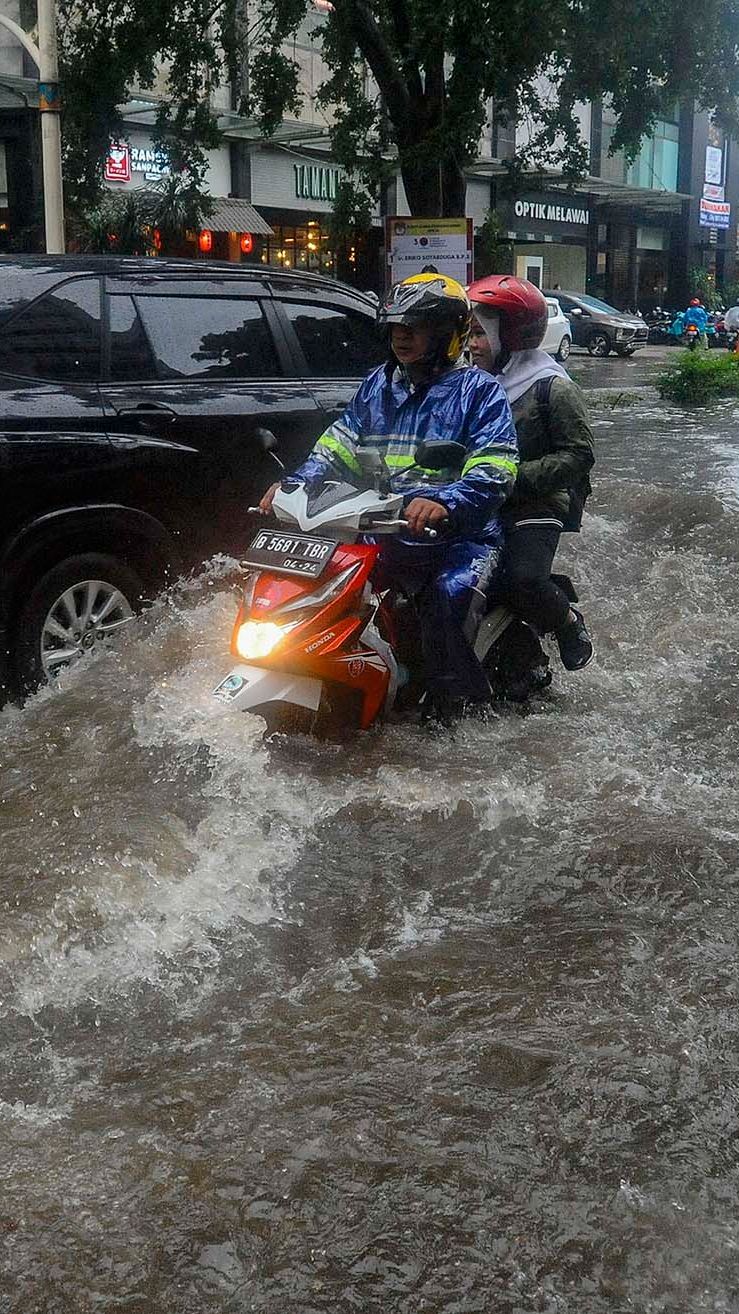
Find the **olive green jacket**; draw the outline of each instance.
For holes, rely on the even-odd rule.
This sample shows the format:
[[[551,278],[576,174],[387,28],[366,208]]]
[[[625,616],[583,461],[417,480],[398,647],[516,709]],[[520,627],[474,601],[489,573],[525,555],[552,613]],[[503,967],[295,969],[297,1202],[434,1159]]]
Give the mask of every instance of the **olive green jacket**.
[[[518,439],[520,462],[514,490],[504,506],[504,523],[509,525],[523,518],[554,518],[561,521],[565,530],[579,530],[584,502],[591,490],[588,473],[594,463],[594,441],[581,389],[572,381],[557,376],[533,384],[511,407]]]

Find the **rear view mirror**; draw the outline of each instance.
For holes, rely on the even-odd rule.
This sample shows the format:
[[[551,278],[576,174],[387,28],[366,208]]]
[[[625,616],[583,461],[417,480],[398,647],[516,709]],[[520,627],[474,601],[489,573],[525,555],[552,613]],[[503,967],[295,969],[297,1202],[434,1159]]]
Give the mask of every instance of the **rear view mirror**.
[[[383,463],[378,449],[358,447],[355,453],[357,461],[364,475],[368,478],[372,478],[383,471]]]
[[[415,453],[415,461],[417,465],[425,469],[436,471],[456,466],[462,466],[467,458],[468,454],[466,447],[460,442],[435,439],[421,441],[417,446]]]

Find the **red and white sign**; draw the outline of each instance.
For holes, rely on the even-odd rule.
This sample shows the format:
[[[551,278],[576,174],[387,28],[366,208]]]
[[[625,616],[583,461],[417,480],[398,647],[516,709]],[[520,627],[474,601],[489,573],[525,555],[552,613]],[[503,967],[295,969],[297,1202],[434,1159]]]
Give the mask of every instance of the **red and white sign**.
[[[132,177],[130,148],[127,143],[111,143],[104,167],[104,177],[106,181],[130,182]]]
[[[703,188],[703,198],[724,203],[725,197],[725,189],[723,185],[704,183]]]
[[[730,224],[731,207],[729,203],[716,202],[702,198],[700,202],[699,221],[700,226],[728,229]]]

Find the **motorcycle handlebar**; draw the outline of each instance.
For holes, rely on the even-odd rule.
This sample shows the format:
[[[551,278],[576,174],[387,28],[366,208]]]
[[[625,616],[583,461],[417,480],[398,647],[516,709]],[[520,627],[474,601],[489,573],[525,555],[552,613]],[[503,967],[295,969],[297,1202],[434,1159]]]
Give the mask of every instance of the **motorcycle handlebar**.
[[[367,526],[367,530],[379,530],[384,527],[391,528],[408,528],[408,521],[399,519],[394,521],[383,520],[374,525]],[[422,531],[422,535],[433,539],[438,538],[439,532],[426,525]],[[246,508],[248,514],[260,514],[262,509],[258,506],[250,506]]]

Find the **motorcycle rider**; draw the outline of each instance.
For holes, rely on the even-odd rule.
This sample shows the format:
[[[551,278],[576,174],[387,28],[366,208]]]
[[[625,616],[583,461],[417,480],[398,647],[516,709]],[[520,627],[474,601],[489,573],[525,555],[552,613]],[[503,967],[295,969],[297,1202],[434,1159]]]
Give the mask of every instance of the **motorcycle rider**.
[[[698,332],[699,341],[702,348],[707,348],[708,342],[707,335],[708,315],[699,298],[692,298],[687,309],[684,314],[683,323],[683,333],[687,330],[690,325],[694,325]]]
[[[516,484],[502,511],[505,532],[504,577],[507,599],[512,608],[539,633],[554,633],[564,667],[569,670],[582,669],[593,657],[593,645],[582,615],[549,576],[562,531],[579,532],[584,501],[590,491],[588,473],[594,462],[594,442],[581,392],[564,368],[539,347],[546,329],[548,313],[545,297],[532,282],[507,275],[493,275],[474,282],[467,291],[474,308],[469,350],[475,365],[493,374],[508,395],[519,440],[520,462]]]
[[[404,512],[410,535],[389,539],[380,559],[378,588],[397,587],[415,599],[420,619],[425,678],[434,705],[442,714],[459,709],[461,701],[486,701],[491,687],[473,649],[477,620],[484,606],[485,590],[498,562],[503,540],[499,510],[514,484],[518,460],[516,436],[506,395],[495,379],[467,366],[463,355],[470,324],[470,303],[462,286],[449,277],[431,272],[408,277],[393,287],[378,310],[378,324],[388,334],[388,360],[369,373],[342,416],[320,436],[311,454],[292,477],[317,488],[331,478],[352,482],[362,473],[356,454],[360,447],[379,448],[391,473],[391,491],[405,493]],[[415,464],[416,445],[425,438],[463,443],[468,455],[461,472],[421,470]],[[277,483],[259,502],[262,513],[270,512]],[[421,540],[426,528],[444,531],[434,543]]]

